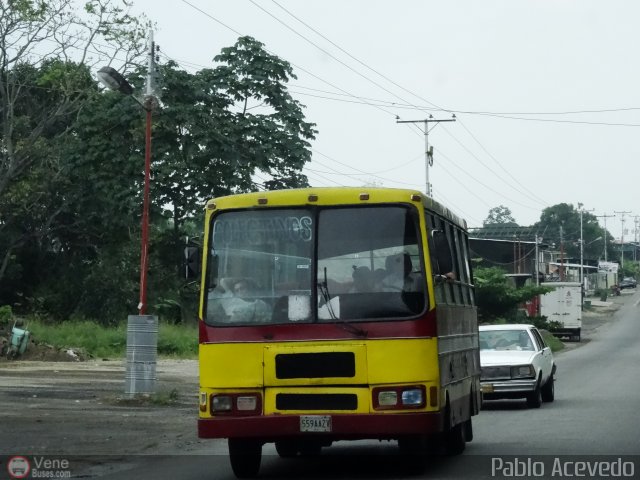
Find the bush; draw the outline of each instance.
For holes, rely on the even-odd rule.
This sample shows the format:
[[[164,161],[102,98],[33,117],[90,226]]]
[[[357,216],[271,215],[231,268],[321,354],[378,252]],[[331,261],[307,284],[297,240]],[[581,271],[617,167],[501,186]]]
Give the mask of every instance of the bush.
[[[5,306],[0,306],[0,325],[8,325],[12,319],[13,317],[13,313],[11,307],[8,305],[3,305]]]
[[[93,357],[100,358],[122,358],[126,355],[127,332],[126,322],[122,322],[116,326],[106,327],[94,322],[86,320],[73,320],[59,323],[51,324],[37,320],[30,320],[30,328],[35,340],[61,348],[81,348]],[[184,358],[193,358],[197,356],[198,348],[198,326],[190,326],[176,325],[160,322],[159,326],[157,350],[159,356],[170,356]]]

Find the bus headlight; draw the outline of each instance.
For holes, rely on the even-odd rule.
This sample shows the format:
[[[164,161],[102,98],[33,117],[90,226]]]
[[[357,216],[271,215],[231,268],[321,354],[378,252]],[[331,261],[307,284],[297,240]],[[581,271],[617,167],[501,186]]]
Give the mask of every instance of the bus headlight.
[[[424,407],[426,404],[426,391],[424,386],[411,385],[411,386],[379,387],[374,388],[372,393],[373,397],[373,407],[377,410],[402,409],[412,409]]]
[[[216,415],[226,415],[231,416],[238,415],[242,416],[251,415],[259,415],[262,411],[262,398],[261,394],[257,392],[246,393],[215,394],[211,395],[211,414]]]
[[[232,397],[228,395],[213,395],[211,401],[211,408],[212,412],[227,412],[232,410],[233,404]]]
[[[408,389],[402,391],[402,404],[406,406],[421,406],[424,402],[423,391],[420,389],[413,388],[415,389]]]
[[[397,406],[397,400],[398,396],[396,391],[379,391],[377,397],[378,401],[378,405],[386,407],[391,406]]]
[[[254,395],[252,396],[238,396],[236,402],[236,406],[238,411],[252,411],[256,410],[258,405],[258,398]]]

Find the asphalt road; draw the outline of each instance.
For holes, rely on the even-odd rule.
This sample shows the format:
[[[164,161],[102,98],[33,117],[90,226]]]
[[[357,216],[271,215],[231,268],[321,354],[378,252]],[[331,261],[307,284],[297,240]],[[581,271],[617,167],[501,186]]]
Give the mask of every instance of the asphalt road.
[[[327,449],[318,458],[280,459],[271,445],[265,446],[260,478],[385,478],[511,478],[510,472],[494,468],[512,465],[531,468],[526,477],[561,478],[557,475],[550,477],[550,461],[572,462],[577,457],[612,462],[616,460],[634,468],[633,477],[640,478],[640,314],[639,291],[613,299],[622,306],[609,317],[585,320],[584,341],[556,355],[558,367],[555,402],[543,405],[540,409],[528,409],[523,401],[494,401],[474,419],[475,440],[468,444],[463,457],[435,458],[423,476],[413,477],[402,474],[402,463],[393,442],[341,442]],[[144,405],[129,409],[111,400],[108,393],[121,382],[121,366],[111,365],[111,374],[92,375],[90,365],[70,367],[84,373],[69,380],[60,367],[48,377],[63,376],[63,384],[47,379],[43,365],[10,369],[0,367],[0,383],[9,387],[0,390],[0,408],[9,415],[0,415],[0,453],[4,455],[60,454],[72,461],[71,476],[78,478],[144,479],[233,479],[223,440],[198,440],[195,436],[197,373],[192,362],[183,362],[171,367],[158,367],[164,386],[181,385],[179,404],[172,407]],[[546,462],[545,475],[540,474],[541,462]],[[0,479],[7,472],[3,464],[0,468]],[[29,368],[40,375],[27,376]],[[607,457],[583,457],[586,455],[611,455]]]

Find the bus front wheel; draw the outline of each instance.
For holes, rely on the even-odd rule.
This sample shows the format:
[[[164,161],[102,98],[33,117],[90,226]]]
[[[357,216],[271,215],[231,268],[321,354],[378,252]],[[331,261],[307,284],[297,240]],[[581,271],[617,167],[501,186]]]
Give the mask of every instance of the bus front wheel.
[[[234,473],[237,478],[253,478],[257,476],[260,468],[262,449],[262,444],[256,440],[238,439],[228,439],[229,455],[231,466]]]

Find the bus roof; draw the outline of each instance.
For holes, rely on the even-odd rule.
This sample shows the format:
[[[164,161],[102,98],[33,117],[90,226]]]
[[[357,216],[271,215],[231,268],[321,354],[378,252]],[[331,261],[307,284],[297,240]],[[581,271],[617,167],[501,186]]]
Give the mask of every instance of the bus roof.
[[[452,212],[448,208],[417,190],[374,187],[310,187],[303,188],[244,193],[219,197],[209,200],[206,205],[207,210],[221,210],[241,208],[256,208],[268,206],[284,207],[289,206],[316,205],[329,205],[333,206],[342,205],[373,204],[396,203],[414,204],[420,202],[426,209],[444,217],[453,223],[466,230],[466,221]]]

